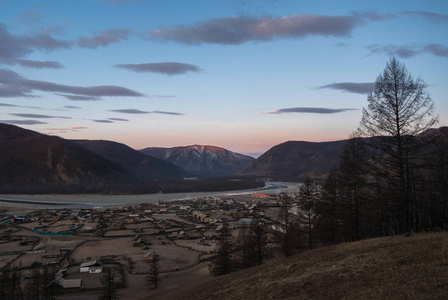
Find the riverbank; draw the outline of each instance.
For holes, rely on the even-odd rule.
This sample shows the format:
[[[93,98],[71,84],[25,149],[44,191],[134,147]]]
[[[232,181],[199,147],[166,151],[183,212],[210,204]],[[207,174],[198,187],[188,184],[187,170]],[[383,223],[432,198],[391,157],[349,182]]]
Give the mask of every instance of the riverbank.
[[[295,193],[300,189],[301,183],[281,182],[268,182],[262,188],[246,190],[217,192],[179,193],[165,194],[161,193],[136,195],[106,195],[90,194],[58,195],[31,195],[9,194],[0,195],[0,207],[13,207],[36,208],[41,209],[46,206],[57,207],[85,207],[108,206],[119,206],[143,203],[150,203],[191,199],[203,197],[211,197],[240,195],[256,193],[279,193],[283,192],[290,193]]]

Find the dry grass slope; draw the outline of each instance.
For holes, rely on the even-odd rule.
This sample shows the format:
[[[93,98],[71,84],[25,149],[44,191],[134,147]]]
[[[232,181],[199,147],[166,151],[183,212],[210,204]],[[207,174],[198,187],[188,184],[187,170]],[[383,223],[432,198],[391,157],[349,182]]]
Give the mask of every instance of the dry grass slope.
[[[287,299],[448,299],[448,232],[421,234],[411,237],[393,237],[379,238],[318,249],[288,258],[276,260],[262,266],[211,279],[186,286],[182,286],[162,295],[158,299]]]

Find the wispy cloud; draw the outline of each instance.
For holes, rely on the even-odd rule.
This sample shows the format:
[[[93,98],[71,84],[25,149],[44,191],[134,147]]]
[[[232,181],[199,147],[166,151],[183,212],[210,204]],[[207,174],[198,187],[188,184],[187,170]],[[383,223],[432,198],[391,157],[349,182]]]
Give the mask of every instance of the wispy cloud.
[[[162,95],[157,94],[153,95],[149,95],[149,97],[165,98],[175,98],[178,96],[172,95]]]
[[[54,61],[37,61],[33,60],[17,59],[16,61],[19,65],[31,68],[40,69],[60,69],[64,67],[58,62]]]
[[[122,121],[126,122],[130,120],[129,119],[117,118],[108,118],[108,120],[117,121]]]
[[[73,101],[97,101],[102,100],[100,97],[90,96],[71,95],[66,94],[56,93],[58,95],[66,98]]]
[[[45,81],[33,80],[28,79],[10,70],[0,69],[0,84],[4,84],[0,88],[0,97],[32,97],[32,92],[36,90],[40,91],[73,94],[77,98],[76,96],[81,96],[98,97],[105,96],[114,97],[118,96],[139,97],[143,96],[143,94],[124,87],[109,85],[86,87],[64,85]]]
[[[197,73],[203,71],[199,67],[195,65],[175,62],[164,62],[160,63],[154,63],[132,64],[122,64],[116,65],[117,68],[121,68],[136,72],[140,72],[140,73],[144,72],[159,73],[167,75],[179,75],[184,74],[189,72],[193,72]]]
[[[98,123],[114,123],[113,121],[109,120],[94,119],[90,120]]]
[[[43,122],[35,120],[0,120],[0,123],[4,123],[16,125],[33,125],[48,124],[45,122]]]
[[[172,115],[176,115],[178,116],[183,115],[185,114],[175,112],[159,111],[151,111],[153,112],[148,112],[150,113],[159,114]]]
[[[70,94],[89,96],[127,96],[138,97],[143,96],[142,94],[124,87],[109,85],[86,87],[63,85],[44,81],[24,79],[26,80],[22,80],[23,85],[33,90],[37,90],[42,91],[49,92],[72,93]]]
[[[19,113],[12,113],[8,114],[11,115],[18,117],[27,118],[34,118],[38,119],[43,118],[58,118],[67,119],[71,119],[70,117],[60,116],[55,116],[47,115],[37,114]]]
[[[280,38],[296,39],[311,36],[349,37],[354,29],[368,22],[377,21],[393,17],[393,15],[384,15],[371,12],[349,15],[345,16],[331,16],[307,14],[301,15],[292,15],[281,17],[250,17],[246,16],[230,18],[222,18],[186,25],[162,28],[146,33],[143,37],[149,39],[171,41],[186,44],[213,44],[236,45],[252,41],[268,41]]]
[[[440,44],[411,44],[398,46],[392,45],[383,45],[376,44],[366,47],[370,52],[374,54],[384,54],[388,56],[397,56],[403,58],[408,58],[423,54],[429,54],[440,57],[448,57],[448,47]]]
[[[111,44],[120,42],[124,40],[127,40],[132,33],[131,29],[111,29],[109,30],[100,32],[95,35],[91,37],[83,37],[79,38],[77,44],[81,47],[94,49],[103,46],[103,47]]]
[[[137,109],[119,109],[117,110],[109,110],[112,112],[122,113],[131,114],[157,114],[174,115],[184,115],[184,114],[176,112],[158,111],[144,111]]]
[[[352,93],[365,94],[367,94],[372,91],[375,87],[375,83],[363,83],[345,82],[341,82],[339,83],[333,83],[325,85],[318,87],[318,89],[332,89],[339,90]]]
[[[32,106],[27,106],[17,105],[5,103],[0,103],[0,106],[7,107],[20,107],[25,108],[38,109],[42,109],[42,107]]]
[[[64,108],[69,109],[81,109],[81,107],[75,106],[64,106]]]
[[[304,113],[323,114],[331,114],[344,112],[349,111],[356,110],[358,109],[350,108],[346,108],[336,109],[326,108],[304,107],[297,107],[293,108],[287,108],[276,110],[277,111],[259,112],[262,114],[274,114],[295,113]]]
[[[84,129],[88,129],[88,127],[83,127],[77,126],[79,127],[74,126],[76,127],[60,128],[44,128],[40,130],[49,131],[76,131]]]
[[[148,111],[144,111],[137,109],[120,109],[116,110],[109,110],[112,112],[122,113],[131,114],[145,114],[149,113]]]
[[[448,22],[448,15],[431,12],[421,11],[404,11],[399,14],[406,15],[414,16],[421,17],[439,23],[443,23]]]
[[[20,107],[17,105],[9,104],[5,103],[0,103],[0,106],[7,107]]]

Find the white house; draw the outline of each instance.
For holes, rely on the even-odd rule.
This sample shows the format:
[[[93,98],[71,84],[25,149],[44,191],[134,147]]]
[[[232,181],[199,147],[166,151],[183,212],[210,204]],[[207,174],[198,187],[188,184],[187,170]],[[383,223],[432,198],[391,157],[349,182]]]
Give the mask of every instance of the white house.
[[[83,273],[100,273],[102,272],[103,264],[102,262],[98,260],[94,260],[89,262],[81,263],[80,268],[80,272]]]

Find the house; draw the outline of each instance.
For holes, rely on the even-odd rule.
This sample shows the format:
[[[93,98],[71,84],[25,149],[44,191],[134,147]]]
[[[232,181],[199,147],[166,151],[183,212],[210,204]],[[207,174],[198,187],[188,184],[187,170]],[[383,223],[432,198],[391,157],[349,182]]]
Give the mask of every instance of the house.
[[[88,262],[82,263],[81,262],[80,268],[80,272],[83,273],[100,273],[102,272],[103,264],[104,263],[99,260],[96,260]]]
[[[210,217],[202,212],[198,211],[193,211],[192,216],[193,214],[193,217],[197,220],[205,223],[209,223],[210,221]]]
[[[156,256],[156,255],[154,251],[150,251],[146,253],[145,256],[145,261],[148,262],[152,262]]]

